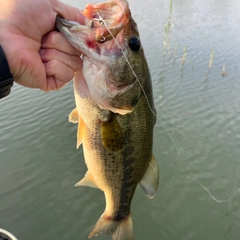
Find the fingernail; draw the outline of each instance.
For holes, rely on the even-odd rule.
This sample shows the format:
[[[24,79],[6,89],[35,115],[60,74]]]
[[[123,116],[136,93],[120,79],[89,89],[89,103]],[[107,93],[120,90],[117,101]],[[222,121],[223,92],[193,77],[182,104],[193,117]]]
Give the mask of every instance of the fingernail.
[[[45,51],[46,50],[41,48],[39,51],[39,54],[42,55],[44,54]]]
[[[42,44],[46,42],[47,36],[46,35],[42,37],[42,41],[41,42]]]

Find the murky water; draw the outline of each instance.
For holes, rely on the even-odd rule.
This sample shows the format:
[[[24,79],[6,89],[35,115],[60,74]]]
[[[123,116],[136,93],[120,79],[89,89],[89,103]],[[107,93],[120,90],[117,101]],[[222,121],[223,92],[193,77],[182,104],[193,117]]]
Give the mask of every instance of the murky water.
[[[235,192],[240,186],[240,52],[239,48],[240,38],[240,2],[236,0],[201,1],[193,0],[172,1],[168,0],[130,0],[130,6],[134,17],[138,24],[153,80],[155,102],[159,118],[155,127],[154,146],[154,154],[160,167],[160,186],[158,195],[152,200],[147,199],[141,189],[137,189],[132,205],[132,213],[136,240],[189,240],[238,240],[240,233],[240,211],[239,207],[240,191]],[[72,83],[57,92],[43,93],[38,90],[31,90],[15,85],[10,96],[0,101],[0,227],[11,231],[21,240],[43,239],[64,240],[84,240],[104,209],[104,198],[102,192],[87,188],[74,188],[74,184],[82,178],[86,169],[81,149],[76,151],[76,126],[68,122],[67,116],[74,107]],[[199,181],[219,200],[227,199],[236,193],[234,197],[220,203],[214,201],[203,187],[195,181]],[[90,1],[84,0],[78,1],[64,1],[81,9]],[[98,240],[111,239],[107,236],[99,236]]]

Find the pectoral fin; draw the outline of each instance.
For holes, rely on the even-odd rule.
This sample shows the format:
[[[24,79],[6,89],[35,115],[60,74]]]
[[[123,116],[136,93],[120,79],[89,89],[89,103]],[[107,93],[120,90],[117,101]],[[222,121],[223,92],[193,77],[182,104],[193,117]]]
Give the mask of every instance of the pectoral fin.
[[[109,121],[101,122],[101,131],[102,143],[104,147],[108,150],[113,151],[117,151],[123,148],[123,140],[122,131],[120,126],[118,122],[115,118],[116,117],[112,117]]]
[[[98,188],[98,187],[95,182],[90,172],[88,171],[87,171],[83,179],[79,181],[79,182],[74,185],[77,186],[85,186],[94,188]]]
[[[144,191],[147,197],[151,199],[154,198],[157,192],[159,181],[159,171],[157,163],[153,155],[152,158],[149,164],[148,168],[140,182],[140,185]]]
[[[133,112],[134,108],[132,107],[128,109],[115,109],[113,110],[116,114],[117,113],[121,115],[125,115],[130,113]]]

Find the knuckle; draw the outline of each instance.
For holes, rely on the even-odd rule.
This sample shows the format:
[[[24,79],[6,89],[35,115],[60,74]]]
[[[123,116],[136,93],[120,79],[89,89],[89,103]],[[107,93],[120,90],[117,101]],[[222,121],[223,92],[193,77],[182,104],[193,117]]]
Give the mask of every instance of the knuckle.
[[[50,46],[58,45],[61,41],[60,38],[61,40],[61,34],[59,32],[53,31],[49,33],[48,33],[46,41],[46,43],[50,44]]]
[[[59,61],[55,59],[54,59],[50,61],[45,65],[46,71],[47,76],[53,76],[57,78],[62,80],[63,82],[67,82],[71,80],[74,76],[74,70],[68,66]]]
[[[53,59],[53,60],[48,61],[45,66],[46,70],[47,76],[50,76],[55,75],[56,69],[57,71],[57,67],[58,65],[57,60]]]

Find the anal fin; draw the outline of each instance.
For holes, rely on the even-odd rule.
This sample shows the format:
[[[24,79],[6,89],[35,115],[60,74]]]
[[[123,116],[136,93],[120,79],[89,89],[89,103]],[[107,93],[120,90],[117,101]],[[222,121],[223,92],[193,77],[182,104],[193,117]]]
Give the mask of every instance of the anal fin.
[[[158,187],[159,183],[159,169],[156,161],[153,155],[152,158],[146,171],[143,177],[140,182],[140,185],[144,191],[147,197],[151,199],[154,198],[157,192]]]

